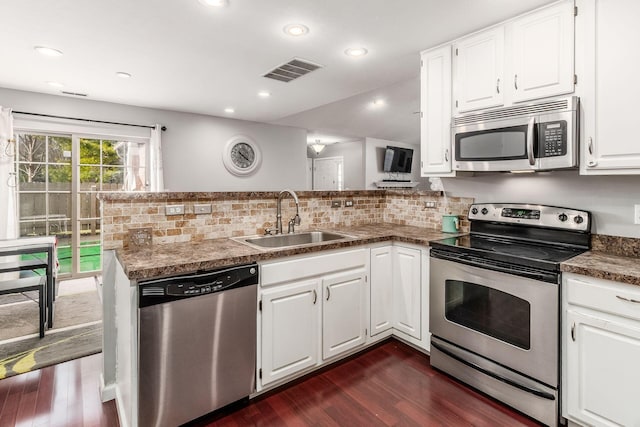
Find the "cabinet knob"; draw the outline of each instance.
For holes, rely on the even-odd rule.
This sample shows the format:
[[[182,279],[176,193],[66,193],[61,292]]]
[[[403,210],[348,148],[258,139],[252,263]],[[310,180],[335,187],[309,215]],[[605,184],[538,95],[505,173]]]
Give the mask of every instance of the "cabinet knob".
[[[449,160],[449,151],[447,148],[445,151],[445,156],[444,154],[445,160],[447,163]]]

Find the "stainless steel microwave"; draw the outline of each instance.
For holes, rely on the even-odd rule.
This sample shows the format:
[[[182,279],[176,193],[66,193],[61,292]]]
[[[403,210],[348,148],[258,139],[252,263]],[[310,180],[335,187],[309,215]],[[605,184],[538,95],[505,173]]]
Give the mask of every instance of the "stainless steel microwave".
[[[572,168],[578,166],[579,98],[573,96],[541,102],[468,114],[454,118],[452,124],[452,136],[454,156],[454,169],[458,171],[533,171]]]

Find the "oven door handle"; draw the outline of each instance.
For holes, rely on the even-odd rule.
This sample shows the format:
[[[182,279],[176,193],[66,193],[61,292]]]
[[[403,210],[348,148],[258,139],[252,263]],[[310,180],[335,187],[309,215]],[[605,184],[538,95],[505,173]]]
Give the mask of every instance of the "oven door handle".
[[[533,388],[497,374],[486,369],[476,364],[466,360],[455,354],[432,340],[431,345],[443,353],[459,362],[472,368],[497,380],[539,397],[549,400],[556,400],[554,395],[538,389]]]

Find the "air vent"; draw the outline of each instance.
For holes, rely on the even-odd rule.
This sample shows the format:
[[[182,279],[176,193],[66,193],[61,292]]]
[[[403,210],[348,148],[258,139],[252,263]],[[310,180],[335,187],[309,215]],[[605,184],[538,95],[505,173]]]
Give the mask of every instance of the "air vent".
[[[163,296],[165,295],[164,288],[158,287],[159,288],[149,287],[145,287],[147,288],[142,288],[142,296]]]
[[[295,58],[290,61],[270,71],[262,76],[264,77],[288,83],[289,82],[316,70],[322,66],[297,58]]]
[[[454,118],[453,123],[454,126],[492,120],[506,119],[525,115],[538,114],[548,112],[573,110],[577,110],[578,101],[578,97],[570,97],[561,99],[513,107],[502,108],[479,113],[474,113]]]
[[[65,91],[61,91],[61,93],[67,95],[83,97],[87,97],[88,95],[84,93],[80,93]]]

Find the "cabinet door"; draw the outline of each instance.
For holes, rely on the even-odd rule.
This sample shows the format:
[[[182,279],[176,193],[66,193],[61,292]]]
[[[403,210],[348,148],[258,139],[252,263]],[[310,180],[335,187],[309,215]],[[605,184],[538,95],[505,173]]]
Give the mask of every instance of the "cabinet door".
[[[365,313],[365,273],[363,269],[358,271],[328,276],[322,280],[323,294],[322,342],[323,348],[323,360],[333,357],[363,344],[366,338]]]
[[[567,376],[568,414],[570,418],[582,423],[597,426],[640,425],[640,412],[638,408],[638,384],[640,384],[640,322],[604,315],[590,315],[570,308],[567,313]]]
[[[512,85],[514,102],[524,101],[574,92],[574,7],[572,1],[566,1],[551,7],[547,8],[514,21],[511,25],[512,30],[513,76],[508,84]]]
[[[477,109],[501,106],[503,102],[504,37],[504,27],[499,27],[459,40],[454,46],[455,55],[454,60],[455,77],[453,85],[454,89],[454,97],[456,104],[455,110],[460,113]]]
[[[386,247],[375,248],[371,250],[371,274],[370,287],[371,309],[370,331],[372,336],[392,328],[393,318],[393,306],[392,302],[393,294],[393,267],[392,246],[384,246]]]
[[[421,61],[421,176],[438,176],[450,174],[452,170],[451,163],[451,45],[422,53]]]
[[[418,339],[421,339],[421,251],[402,247],[394,247],[394,280],[393,289],[394,315],[395,321],[394,328]]]
[[[578,88],[584,86],[580,93],[582,108],[584,113],[583,128],[581,134],[582,152],[581,172],[585,174],[640,174],[640,145],[636,140],[637,101],[640,97],[640,87],[637,70],[640,65],[640,51],[637,47],[637,42],[640,38],[640,26],[637,21],[640,11],[640,2],[632,0],[577,0],[579,14],[576,18],[577,48],[577,63],[582,68],[578,71],[579,83]]]
[[[318,293],[319,280],[311,280],[272,290],[264,290],[261,295],[262,307],[262,384],[264,385],[288,376],[317,364],[319,333],[319,313],[320,297]]]

